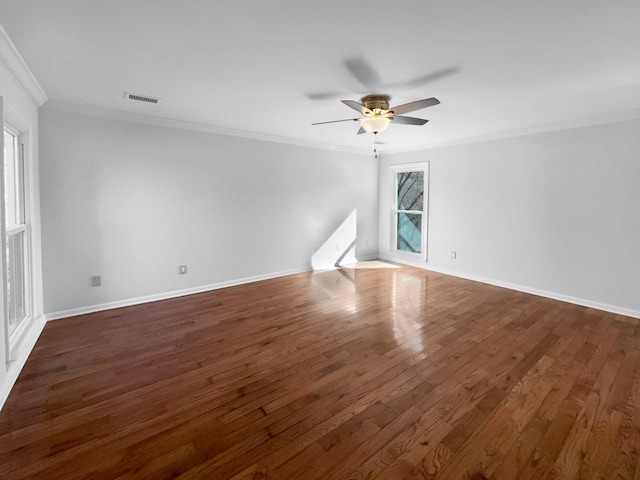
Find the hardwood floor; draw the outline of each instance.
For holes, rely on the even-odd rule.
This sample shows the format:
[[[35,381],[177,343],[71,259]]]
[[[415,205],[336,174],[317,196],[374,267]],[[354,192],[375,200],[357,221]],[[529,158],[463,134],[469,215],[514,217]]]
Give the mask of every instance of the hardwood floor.
[[[640,326],[630,318],[412,268],[372,262],[341,270],[307,273],[158,302],[49,322],[0,414],[0,478],[5,479],[371,479],[640,479]]]

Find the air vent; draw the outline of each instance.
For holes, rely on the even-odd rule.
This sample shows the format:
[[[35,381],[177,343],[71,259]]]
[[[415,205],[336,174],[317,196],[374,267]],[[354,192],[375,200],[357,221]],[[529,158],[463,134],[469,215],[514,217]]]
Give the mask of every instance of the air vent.
[[[124,96],[128,99],[133,100],[156,104],[159,100],[159,98],[151,97],[149,96],[136,94],[125,92]]]

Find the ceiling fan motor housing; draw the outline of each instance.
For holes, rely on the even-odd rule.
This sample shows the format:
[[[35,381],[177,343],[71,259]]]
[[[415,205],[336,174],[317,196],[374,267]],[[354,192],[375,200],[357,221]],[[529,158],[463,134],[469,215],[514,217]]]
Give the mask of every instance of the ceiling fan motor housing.
[[[389,103],[390,97],[386,95],[368,95],[361,98],[361,104],[367,108],[372,111],[376,109],[383,110],[389,110]]]

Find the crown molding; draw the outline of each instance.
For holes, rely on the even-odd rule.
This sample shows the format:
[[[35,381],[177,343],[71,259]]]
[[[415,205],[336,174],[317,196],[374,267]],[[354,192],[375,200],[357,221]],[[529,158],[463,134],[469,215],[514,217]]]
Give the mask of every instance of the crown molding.
[[[167,118],[144,115],[67,102],[49,101],[45,108],[48,110],[81,115],[85,115],[124,122],[178,129],[243,138],[267,142],[293,145],[302,147],[342,152],[370,157],[370,152],[355,148],[351,148],[337,145],[325,144],[298,139],[278,136],[249,131],[233,129],[218,126],[185,121]]]
[[[370,151],[357,148],[315,142],[287,137],[278,136],[199,123],[161,117],[157,117],[67,102],[53,101],[48,101],[45,108],[49,110],[75,114],[91,116],[126,122],[236,137],[268,142],[286,144],[310,148],[342,152],[359,155],[370,156]],[[383,155],[388,154],[392,155],[410,152],[465,145],[567,130],[629,121],[640,120],[640,109],[618,113],[564,122],[543,125],[527,128],[493,133],[479,136],[467,137],[401,148],[386,148],[379,152]]]
[[[526,128],[493,133],[484,135],[462,138],[402,148],[386,150],[384,153],[391,154],[395,154],[465,145],[492,141],[562,131],[623,122],[640,120],[640,110],[633,110],[624,112],[564,122],[549,124]]]
[[[46,94],[33,74],[20,54],[2,26],[0,24],[0,62],[23,89],[37,108],[41,107],[48,99]]]

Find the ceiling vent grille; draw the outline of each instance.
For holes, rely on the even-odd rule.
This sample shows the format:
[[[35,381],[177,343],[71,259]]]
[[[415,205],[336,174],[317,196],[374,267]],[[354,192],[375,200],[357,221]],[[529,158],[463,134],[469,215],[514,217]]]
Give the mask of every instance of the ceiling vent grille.
[[[124,96],[128,99],[150,103],[157,104],[159,100],[159,98],[152,97],[144,95],[134,94],[133,93],[125,92]]]

